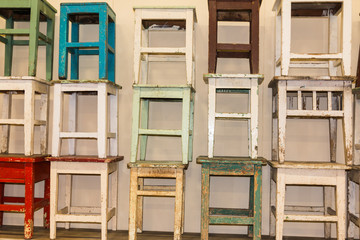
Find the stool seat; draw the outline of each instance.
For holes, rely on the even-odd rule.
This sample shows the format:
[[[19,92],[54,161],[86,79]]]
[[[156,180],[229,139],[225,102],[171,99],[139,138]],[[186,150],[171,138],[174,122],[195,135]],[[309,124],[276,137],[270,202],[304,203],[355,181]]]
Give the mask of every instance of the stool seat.
[[[76,155],[78,156],[71,156],[51,157],[47,157],[46,160],[52,162],[50,161],[65,162],[79,162],[88,163],[86,162],[93,163],[111,163],[120,161],[124,159],[124,157],[122,156],[114,156],[103,158],[99,158],[95,156],[82,156]]]
[[[47,155],[37,155],[27,156],[19,154],[7,154],[5,155],[1,154],[0,159],[0,227],[3,223],[3,212],[12,212],[25,213],[24,222],[24,235],[25,239],[32,239],[34,222],[34,212],[40,209],[44,209],[43,217],[44,221],[44,227],[48,229],[50,218],[49,212],[50,192],[50,164],[44,160]],[[4,189],[5,184],[25,184],[25,197],[20,197],[6,196]],[[43,197],[35,197],[35,183],[39,182],[45,180],[44,193]]]

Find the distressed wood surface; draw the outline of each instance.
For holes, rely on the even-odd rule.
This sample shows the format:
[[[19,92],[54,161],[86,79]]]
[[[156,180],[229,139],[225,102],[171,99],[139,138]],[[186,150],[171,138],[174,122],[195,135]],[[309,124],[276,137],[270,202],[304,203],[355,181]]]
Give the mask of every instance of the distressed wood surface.
[[[118,162],[122,157],[114,158],[110,161],[105,160],[100,163],[101,159],[94,157],[92,162],[86,161],[88,162],[81,161],[82,157],[72,157],[80,161],[70,161],[66,156],[64,159],[60,158],[56,159],[49,159],[51,162],[51,169],[50,174],[51,180],[50,197],[51,201],[50,206],[50,239],[56,239],[56,222],[66,222],[65,228],[69,229],[71,223],[75,222],[76,223],[97,223],[101,224],[101,240],[107,240],[107,232],[108,222],[112,220],[112,230],[115,231],[117,222],[117,213],[118,176]],[[100,207],[88,206],[84,207],[71,205],[71,201],[72,175],[82,175],[80,174],[93,175],[100,175]],[[58,209],[59,177],[60,174],[66,174],[65,207],[62,209]],[[111,191],[112,198],[109,202],[109,191]],[[109,178],[111,178],[112,187],[109,187]]]
[[[76,156],[72,155],[73,156],[50,157],[46,157],[47,162],[48,161],[52,161],[71,162],[92,162],[105,163],[109,163],[121,161],[125,158],[122,156],[116,156],[103,158],[99,158],[96,156]]]
[[[184,220],[184,210],[185,212],[184,204],[185,194],[184,196],[185,178],[184,171],[188,166],[181,163],[172,163],[168,162],[163,164],[145,163],[129,163],[128,166],[130,169],[130,196],[129,219],[129,225],[128,240],[137,240],[137,231],[142,232],[143,218],[143,199],[145,196],[150,197],[175,197],[175,206],[174,233],[173,240],[180,240],[183,232]],[[167,186],[144,184],[144,178],[164,178],[175,179],[175,185],[165,185]]]
[[[348,238],[352,239],[355,235],[355,229],[358,228],[358,232],[360,232],[360,219],[356,213],[356,188],[359,188],[360,180],[360,166],[353,166],[353,167],[348,173],[348,226]]]
[[[69,79],[74,80],[79,78],[79,56],[84,55],[99,55],[99,74],[98,79],[107,80],[115,83],[115,30],[116,14],[107,3],[62,3],[60,6],[60,31],[61,33],[59,41],[59,79],[68,79],[68,73],[67,69],[68,63],[68,53],[71,53],[71,69]],[[99,24],[99,41],[95,42],[79,42],[79,28],[80,24]],[[69,22],[71,22],[71,33],[69,31]],[[71,41],[69,41],[69,36],[71,35]],[[86,48],[96,48],[90,50]]]
[[[41,156],[39,155],[30,157],[23,155],[11,155],[9,156],[4,156],[4,160],[0,155],[0,213],[0,226],[2,225],[3,219],[3,212],[16,212],[25,213],[24,220],[24,235],[25,239],[32,239],[34,222],[34,212],[40,209],[44,208],[44,227],[49,228],[49,223],[50,181],[49,183],[50,175],[50,164],[45,161],[45,156]],[[25,197],[18,197],[6,196],[4,190],[4,185],[9,184],[25,184]],[[35,183],[39,182],[45,180],[44,194],[43,197],[35,197]]]
[[[357,88],[360,87],[360,47],[359,47],[358,62],[357,68],[356,81],[355,87]]]

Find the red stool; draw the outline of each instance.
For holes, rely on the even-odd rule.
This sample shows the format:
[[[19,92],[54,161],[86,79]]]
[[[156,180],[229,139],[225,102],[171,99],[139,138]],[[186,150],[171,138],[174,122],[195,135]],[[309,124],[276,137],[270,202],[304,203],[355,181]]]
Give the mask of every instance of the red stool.
[[[33,234],[34,216],[34,212],[44,207],[44,227],[49,228],[49,212],[50,208],[49,204],[50,194],[50,163],[45,161],[45,155],[39,155],[28,156],[20,155],[0,155],[0,227],[3,223],[3,212],[20,212],[25,213],[24,224],[24,233],[25,239],[31,239]],[[9,183],[20,184],[25,184],[25,197],[20,197],[4,196],[4,186]],[[44,198],[34,198],[34,184],[43,180],[45,180],[44,194]],[[4,204],[6,203],[12,203],[10,204]]]

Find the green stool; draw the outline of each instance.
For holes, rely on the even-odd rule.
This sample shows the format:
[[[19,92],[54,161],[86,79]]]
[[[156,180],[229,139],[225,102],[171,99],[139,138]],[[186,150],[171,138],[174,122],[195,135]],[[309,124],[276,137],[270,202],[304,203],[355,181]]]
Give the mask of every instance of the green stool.
[[[38,46],[46,46],[46,80],[52,80],[53,58],[53,47],[56,9],[49,4],[46,0],[2,0],[0,3],[0,16],[6,20],[6,29],[0,29],[0,42],[5,43],[5,57],[4,76],[11,76],[13,52],[13,46],[20,46],[29,45],[29,55],[28,76],[36,76],[36,71]],[[27,29],[14,29],[14,22],[30,22],[30,27]],[[47,22],[47,32],[45,35],[39,31],[40,22]],[[18,40],[14,39],[14,36],[29,36],[29,40]]]
[[[201,193],[201,240],[208,240],[209,225],[248,225],[248,234],[253,236],[253,239],[261,239],[261,204],[262,196],[262,165],[266,165],[266,160],[263,158],[252,159],[249,157],[216,157],[210,158],[206,156],[199,156],[196,162],[202,165],[202,169],[201,184],[202,188]],[[210,198],[210,176],[241,176],[250,177],[249,209],[225,208],[213,208],[209,206]]]
[[[185,164],[192,160],[193,121],[194,99],[195,90],[190,85],[170,86],[146,85],[133,85],[134,94],[133,95],[133,116],[131,152],[130,162],[145,161],[147,141],[148,136],[166,136],[181,137],[182,141],[182,163]],[[175,101],[182,101],[182,128],[174,130],[152,129],[148,129],[149,101],[164,101],[168,102]],[[140,147],[140,153],[139,160],[137,155],[138,151]]]

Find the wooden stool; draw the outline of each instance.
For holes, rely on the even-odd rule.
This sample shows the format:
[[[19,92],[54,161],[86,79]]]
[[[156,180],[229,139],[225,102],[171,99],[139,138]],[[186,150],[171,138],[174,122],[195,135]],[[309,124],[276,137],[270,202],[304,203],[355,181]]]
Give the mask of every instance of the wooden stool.
[[[247,74],[204,74],[204,81],[209,85],[208,106],[208,137],[209,135],[208,144],[208,157],[213,159],[214,149],[214,145],[215,119],[235,119],[248,121],[250,130],[251,128],[249,144],[249,156],[253,159],[257,159],[258,147],[258,96],[259,86],[263,80],[263,75]],[[216,99],[216,94],[221,92],[222,93],[247,93],[249,96],[249,107],[250,105],[249,113],[220,113],[215,111]]]
[[[0,93],[3,93],[2,110],[2,115],[0,121],[0,125],[2,125],[0,148],[0,153],[9,153],[10,125],[24,125],[24,153],[26,156],[30,156],[34,154],[34,126],[40,126],[40,154],[47,154],[47,135],[48,113],[48,98],[49,82],[35,77],[0,77]],[[15,119],[11,118],[12,100],[12,96],[18,93],[24,95],[24,119]],[[35,99],[37,95],[41,95],[40,104],[40,119],[35,119]]]
[[[351,74],[351,41],[352,17],[351,0],[338,0],[334,1],[322,0],[305,0],[300,2],[295,0],[276,0],[273,9],[276,13],[276,63],[275,76],[288,75],[290,67],[319,68],[325,68],[329,69],[329,75],[336,76],[336,67],[341,64],[342,70],[342,74],[347,76]],[[328,53],[308,53],[304,54],[300,53],[292,53],[290,48],[291,44],[291,17],[329,17],[329,49]],[[337,16],[342,15],[342,30],[338,31],[338,25]],[[337,49],[338,42],[342,42],[341,50]]]
[[[56,239],[56,222],[65,222],[65,228],[69,229],[71,222],[94,223],[101,223],[101,240],[107,240],[107,229],[108,221],[112,219],[112,230],[116,232],[117,222],[117,207],[118,185],[118,161],[123,160],[122,156],[103,158],[80,156],[65,156],[63,157],[48,157],[47,160],[51,162],[51,168],[50,172],[51,178],[50,203],[50,239]],[[100,175],[101,187],[101,200],[100,207],[89,207],[71,206],[71,197],[72,175]],[[59,181],[58,177],[61,173],[66,175],[65,205],[64,209],[58,210],[58,201]],[[111,206],[108,206],[108,196],[110,190],[111,192]],[[109,177],[111,174],[111,187],[109,187]]]
[[[187,167],[187,164],[183,164],[178,162],[155,162],[147,161],[145,162],[129,163],[128,166],[130,169],[130,200],[129,223],[129,240],[136,240],[137,236],[137,231],[138,229],[141,233],[143,229],[143,198],[147,196],[152,197],[175,197],[175,209],[174,232],[174,240],[180,240],[184,229],[184,194],[185,178],[184,171]],[[144,185],[144,178],[171,178],[176,180],[175,185],[160,186],[158,185]]]
[[[249,58],[250,62],[250,73],[258,73],[259,69],[259,10],[262,0],[208,0],[209,18],[209,40],[208,69],[209,73],[216,73],[217,58]],[[249,27],[250,35],[249,44],[223,43],[218,43],[218,22],[221,21],[249,22],[250,26]]]
[[[70,79],[79,79],[79,55],[99,55],[99,79],[115,82],[115,28],[116,16],[114,12],[107,3],[61,3],[60,8],[60,27],[59,50],[59,79],[67,79],[68,53],[71,53],[71,74]],[[99,24],[99,42],[79,42],[79,28],[80,24]],[[69,43],[69,22],[71,22],[71,40]]]
[[[283,240],[283,225],[285,221],[296,222],[325,222],[325,239],[331,238],[330,223],[337,223],[337,240],[345,240],[346,234],[346,170],[351,168],[343,164],[333,163],[320,163],[298,162],[288,162],[280,164],[276,161],[267,161],[271,167],[271,179],[275,182],[271,182],[271,211],[275,218],[270,216],[270,236],[276,236],[276,240]],[[287,185],[295,185],[326,186],[324,193],[324,206],[320,207],[316,206],[290,206],[285,204],[285,193]],[[331,208],[332,193],[330,187],[336,187],[335,195],[336,199],[335,206],[335,210]],[[305,214],[288,214],[284,211],[299,212],[314,212],[323,213],[323,215]]]
[[[276,77],[269,83],[269,87],[273,89],[273,121],[272,160],[278,160],[280,164],[285,162],[285,157],[286,120],[290,118],[318,118],[329,119],[330,127],[330,156],[331,162],[336,162],[337,119],[343,119],[343,132],[345,148],[345,159],[346,165],[352,165],[352,120],[353,116],[352,109],[352,100],[351,85],[354,79],[353,77],[330,77],[326,76],[322,77],[298,77]],[[320,98],[326,99],[327,105],[327,110],[321,110],[319,104]],[[312,103],[311,110],[306,105],[306,98],[311,97]],[[288,99],[293,104],[287,104]],[[295,94],[294,100],[292,95]]]
[[[166,136],[181,137],[182,141],[182,163],[185,164],[192,160],[193,125],[194,98],[195,91],[190,85],[174,86],[166,86],[160,87],[156,85],[133,85],[134,94],[133,95],[133,114],[131,151],[130,162],[135,163],[138,159],[137,155],[139,150],[140,153],[139,160],[143,161],[145,158],[147,143],[147,136]],[[180,129],[170,130],[148,129],[149,101],[158,101],[160,100],[169,102],[174,101],[182,101],[182,128]]]
[[[28,71],[28,76],[36,76],[37,62],[38,46],[46,46],[46,80],[52,80],[53,60],[54,34],[56,9],[45,0],[24,0],[20,1],[4,0],[0,2],[0,17],[4,18],[6,22],[6,29],[0,29],[0,42],[5,44],[4,76],[11,76],[12,74],[13,46],[20,46],[29,45]],[[14,22],[23,22],[25,21],[30,23],[29,29],[14,29]],[[45,35],[39,31],[40,22],[47,22],[47,31]],[[14,36],[29,36],[29,40],[20,40],[14,39]]]
[[[194,48],[195,44],[194,39],[194,23],[197,22],[195,8],[168,7],[160,8],[159,7],[155,8],[148,7],[138,8],[134,8],[135,14],[134,66],[134,84],[139,84],[140,78],[142,84],[146,84],[148,75],[148,63],[154,61],[162,61],[166,62],[171,61],[185,61],[186,69],[186,76],[187,84],[191,85],[194,81],[195,57]],[[184,30],[186,34],[186,40],[185,47],[149,47],[149,31],[178,31],[180,30]],[[140,74],[140,68],[141,70],[141,77]]]
[[[3,212],[18,212],[25,213],[24,222],[24,235],[25,239],[32,239],[34,222],[34,212],[44,207],[44,227],[49,228],[49,212],[50,190],[50,164],[45,161],[45,155],[35,155],[31,156],[17,155],[0,155],[0,226],[2,226],[3,220]],[[25,184],[25,197],[19,197],[5,196],[4,188],[5,184]],[[44,193],[44,197],[40,198],[36,198],[34,195],[35,189],[35,183],[39,182],[45,180]]]
[[[217,157],[211,158],[204,156],[199,156],[196,162],[202,165],[202,178],[201,183],[202,187],[201,194],[201,240],[208,240],[209,225],[248,225],[248,233],[254,239],[261,239],[261,205],[262,199],[261,195],[262,189],[262,165],[266,164],[265,159],[261,158],[253,159],[246,157]],[[210,176],[243,176],[250,177],[249,209],[221,208],[214,208],[209,206],[210,198]]]
[[[56,157],[60,156],[61,144],[61,139],[71,139],[69,142],[69,155],[76,155],[75,142],[76,139],[97,139],[98,158],[105,158],[108,156],[117,156],[118,152],[118,91],[121,87],[118,85],[106,80],[85,81],[81,80],[75,81],[76,80],[67,81],[63,81],[52,81],[54,84],[54,108],[53,129],[52,152],[52,156]],[[77,98],[77,94],[82,94],[97,95],[97,132],[76,132]],[[62,131],[62,119],[64,98],[63,97],[65,93],[70,94],[69,105],[69,117],[68,132]],[[108,145],[109,144],[109,153],[107,153]]]

